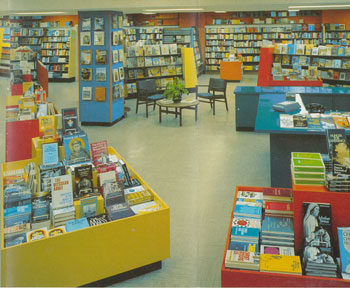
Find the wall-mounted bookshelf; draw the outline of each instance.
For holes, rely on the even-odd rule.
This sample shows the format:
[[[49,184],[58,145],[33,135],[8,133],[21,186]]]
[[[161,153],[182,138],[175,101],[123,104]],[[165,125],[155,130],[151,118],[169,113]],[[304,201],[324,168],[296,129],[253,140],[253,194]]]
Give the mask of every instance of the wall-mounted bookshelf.
[[[127,46],[131,46],[136,42],[140,40],[143,40],[145,45],[160,44],[162,44],[163,34],[163,27],[127,27],[125,28],[126,36]]]
[[[42,37],[41,52],[41,61],[45,66],[48,71],[49,75],[49,81],[54,82],[71,82],[75,81],[75,50],[76,34],[74,28],[50,28],[45,30],[44,37]]]
[[[10,28],[5,26],[6,27],[0,27],[0,76],[10,77],[10,51],[11,47],[10,40]],[[1,24],[5,24],[3,20]]]
[[[182,61],[182,57],[177,44],[164,44],[160,45],[151,45],[128,47],[127,51],[126,66],[126,78],[128,92],[128,96],[131,97],[135,96],[137,92],[136,87],[136,82],[140,80],[149,79],[156,79],[156,86],[159,91],[164,91],[168,82],[172,82],[175,77],[183,78]]]

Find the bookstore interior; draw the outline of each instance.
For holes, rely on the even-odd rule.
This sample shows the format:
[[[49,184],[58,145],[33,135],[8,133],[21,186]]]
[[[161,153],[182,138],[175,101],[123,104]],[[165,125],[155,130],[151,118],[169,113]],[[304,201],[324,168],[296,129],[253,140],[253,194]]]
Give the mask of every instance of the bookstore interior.
[[[190,1],[185,5],[168,1],[145,1],[142,5],[120,1],[89,1],[83,8],[80,1],[70,1],[65,8],[46,0],[27,1],[15,0],[0,17],[0,44],[1,128],[1,196],[0,287],[74,286],[241,287],[350,287],[350,37],[350,4],[345,2],[308,1],[299,5],[291,1],[252,1],[258,5],[224,0],[218,8],[206,1]]]

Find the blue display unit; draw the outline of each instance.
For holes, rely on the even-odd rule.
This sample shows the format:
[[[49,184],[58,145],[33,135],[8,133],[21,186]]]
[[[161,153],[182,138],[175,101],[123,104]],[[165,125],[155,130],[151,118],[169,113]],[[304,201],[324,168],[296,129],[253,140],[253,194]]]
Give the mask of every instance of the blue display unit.
[[[124,117],[124,70],[123,65],[124,61],[123,42],[124,44],[123,20],[122,13],[115,11],[79,11],[79,82],[79,108],[80,120],[82,125],[112,125]]]

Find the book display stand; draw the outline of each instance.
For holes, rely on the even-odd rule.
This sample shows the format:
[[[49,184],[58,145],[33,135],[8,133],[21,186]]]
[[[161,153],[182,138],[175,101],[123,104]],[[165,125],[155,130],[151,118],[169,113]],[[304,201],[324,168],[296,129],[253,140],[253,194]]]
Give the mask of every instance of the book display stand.
[[[274,47],[267,47],[269,48],[262,47],[260,50],[260,59],[258,75],[258,80],[257,85],[260,86],[306,86],[321,87],[324,83],[320,80],[298,80],[294,81],[286,80],[273,80],[271,72],[272,68],[273,58],[273,53]]]
[[[224,287],[348,287],[350,282],[339,278],[318,277],[314,276],[296,275],[273,273],[225,268],[225,256],[228,249],[231,237],[231,230],[234,208],[234,204],[229,224],[229,228],[221,271],[221,286]],[[303,247],[303,216],[302,206],[303,202],[307,202],[330,203],[332,210],[332,220],[333,244],[335,256],[339,256],[338,245],[338,238],[337,227],[348,227],[350,220],[350,215],[347,211],[350,204],[350,200],[348,193],[336,192],[320,192],[304,190],[293,190],[294,223],[295,255],[299,255]],[[237,196],[237,191],[249,191],[262,192],[264,188],[258,187],[237,186],[234,199],[235,204]]]
[[[155,201],[161,202],[161,209],[153,211],[66,233],[57,236],[4,248],[4,233],[2,228],[1,237],[1,286],[71,286],[79,286],[91,283],[117,275],[125,276],[126,272],[135,270],[137,274],[141,267],[145,267],[149,269],[160,268],[161,260],[170,257],[170,235],[169,220],[170,215],[169,208],[152,189],[127,163],[131,177],[136,178],[153,196]],[[33,159],[6,163],[1,165],[1,186],[3,187],[3,178],[6,171],[24,168],[31,160],[39,164],[41,152],[37,150]],[[124,160],[113,148],[109,146],[108,153]],[[59,155],[61,161],[65,151],[60,147]],[[33,271],[45,271],[45,273],[38,273],[33,278]],[[4,223],[4,217],[2,213],[1,223]],[[3,205],[3,195],[0,201]]]
[[[83,125],[104,125],[109,126],[124,118],[124,70],[123,66],[124,60],[123,46],[124,40],[124,35],[122,27],[123,20],[121,12],[101,11],[95,11],[89,12],[83,11],[79,11],[79,102],[80,120]]]

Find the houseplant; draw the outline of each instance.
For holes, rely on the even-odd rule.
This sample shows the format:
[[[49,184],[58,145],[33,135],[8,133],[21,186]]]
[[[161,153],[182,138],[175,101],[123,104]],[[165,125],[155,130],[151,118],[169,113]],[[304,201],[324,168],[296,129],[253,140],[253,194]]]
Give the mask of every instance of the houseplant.
[[[163,96],[167,99],[172,100],[176,103],[181,101],[182,95],[183,93],[188,94],[189,92],[185,87],[184,83],[177,77],[175,77],[173,81],[174,82],[171,82],[167,83],[165,93],[164,91]]]

